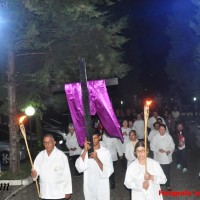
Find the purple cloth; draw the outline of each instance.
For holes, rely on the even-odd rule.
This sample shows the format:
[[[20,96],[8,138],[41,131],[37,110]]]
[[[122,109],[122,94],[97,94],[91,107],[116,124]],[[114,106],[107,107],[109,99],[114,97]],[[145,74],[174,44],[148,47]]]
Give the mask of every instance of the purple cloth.
[[[88,92],[90,103],[90,111],[91,115],[93,115],[97,114],[106,131],[110,136],[120,138],[123,142],[123,136],[121,132],[120,126],[117,119],[115,115],[108,95],[107,90],[105,83],[105,80],[98,80],[94,81],[88,81],[87,84]],[[78,142],[81,146],[83,145],[86,137],[86,132],[84,124],[84,115],[82,99],[81,83],[73,83],[71,84],[65,84],[65,91],[70,111],[75,130],[77,136]]]

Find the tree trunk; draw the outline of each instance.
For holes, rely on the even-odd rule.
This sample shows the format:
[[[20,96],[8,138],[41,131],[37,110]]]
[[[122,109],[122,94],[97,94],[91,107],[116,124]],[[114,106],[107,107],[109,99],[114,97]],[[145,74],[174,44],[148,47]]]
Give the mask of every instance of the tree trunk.
[[[19,169],[19,164],[18,159],[19,155],[18,146],[18,138],[19,138],[18,134],[18,130],[16,106],[16,92],[15,73],[15,65],[14,52],[10,49],[8,49],[8,82],[7,86],[8,92],[8,103],[9,123],[9,132],[10,152],[10,170],[12,173],[13,174],[17,174]]]

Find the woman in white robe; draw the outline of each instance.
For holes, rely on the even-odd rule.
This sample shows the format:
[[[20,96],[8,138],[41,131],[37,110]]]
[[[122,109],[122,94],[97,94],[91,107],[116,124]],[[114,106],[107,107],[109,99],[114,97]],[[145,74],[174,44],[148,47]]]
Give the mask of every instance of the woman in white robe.
[[[129,165],[126,172],[125,181],[124,183],[126,187],[132,190],[132,200],[163,200],[162,194],[158,191],[161,191],[160,184],[164,184],[166,181],[166,177],[163,171],[158,162],[150,158],[147,158],[147,173],[145,173],[145,146],[143,141],[140,141],[136,144],[134,152],[137,159]]]
[[[137,138],[136,140],[137,135],[135,130],[131,130],[129,133],[129,137],[130,141],[126,144],[125,152],[125,156],[127,160],[127,165],[128,167],[131,163],[132,162],[136,159],[134,154],[134,150],[135,146],[138,141]]]

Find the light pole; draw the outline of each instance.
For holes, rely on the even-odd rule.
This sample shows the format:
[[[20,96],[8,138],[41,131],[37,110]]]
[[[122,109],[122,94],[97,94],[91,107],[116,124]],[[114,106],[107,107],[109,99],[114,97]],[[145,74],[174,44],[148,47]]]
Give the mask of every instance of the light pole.
[[[25,110],[25,114],[29,117],[30,121],[30,140],[31,142],[30,145],[32,151],[32,129],[31,118],[35,113],[35,108],[31,106],[28,106]]]

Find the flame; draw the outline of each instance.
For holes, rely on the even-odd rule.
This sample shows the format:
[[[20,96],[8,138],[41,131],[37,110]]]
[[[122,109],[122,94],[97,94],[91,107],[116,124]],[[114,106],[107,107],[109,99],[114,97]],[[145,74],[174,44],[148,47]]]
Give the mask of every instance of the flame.
[[[151,106],[149,105],[153,102],[151,101],[146,101],[146,105],[149,106]]]
[[[23,121],[27,116],[23,115],[23,116],[19,118],[19,123],[22,123]]]

